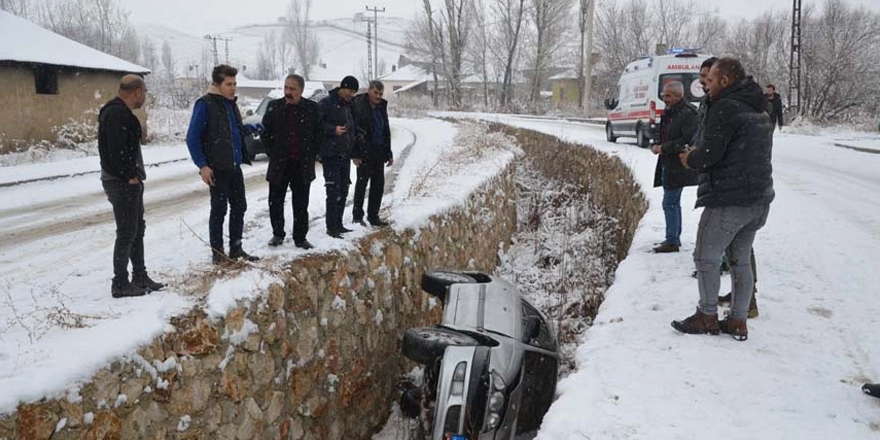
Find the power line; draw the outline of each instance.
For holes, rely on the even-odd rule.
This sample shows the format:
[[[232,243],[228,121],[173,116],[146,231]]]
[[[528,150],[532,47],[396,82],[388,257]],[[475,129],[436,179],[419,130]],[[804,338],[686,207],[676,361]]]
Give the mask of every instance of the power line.
[[[372,79],[378,78],[379,74],[379,70],[378,47],[378,13],[380,12],[385,13],[385,7],[379,8],[375,6],[373,7],[365,6],[366,11],[375,13],[372,20],[373,26],[373,33],[375,36],[376,43],[374,49],[373,47],[374,53],[375,64],[371,70]],[[368,45],[369,43],[369,22],[368,24]]]
[[[212,42],[212,51],[213,55],[214,65],[219,65],[219,58],[217,46],[217,40],[225,42],[225,63],[228,64],[229,62],[229,41],[232,41],[232,38],[224,37],[217,35],[212,35],[208,34],[203,38]]]

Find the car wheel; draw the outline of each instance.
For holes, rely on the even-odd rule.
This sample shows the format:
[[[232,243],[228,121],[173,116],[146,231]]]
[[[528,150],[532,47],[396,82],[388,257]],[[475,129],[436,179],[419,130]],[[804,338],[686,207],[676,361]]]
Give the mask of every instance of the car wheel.
[[[609,142],[616,142],[617,138],[618,137],[614,136],[612,124],[608,123],[606,125],[606,140]]]
[[[639,124],[636,131],[637,145],[642,148],[649,148],[650,144],[650,138],[645,134],[645,130],[643,125]]]
[[[438,327],[424,327],[422,328],[409,329],[403,334],[402,347],[402,353],[408,358],[420,364],[429,365],[433,364],[438,358],[442,357],[447,346],[474,346],[479,345],[477,340],[467,335],[447,329]]]
[[[421,288],[426,292],[443,300],[445,299],[445,295],[448,287],[453,284],[472,283],[477,283],[476,279],[466,274],[457,272],[445,271],[431,271],[425,273],[422,277],[421,284]]]

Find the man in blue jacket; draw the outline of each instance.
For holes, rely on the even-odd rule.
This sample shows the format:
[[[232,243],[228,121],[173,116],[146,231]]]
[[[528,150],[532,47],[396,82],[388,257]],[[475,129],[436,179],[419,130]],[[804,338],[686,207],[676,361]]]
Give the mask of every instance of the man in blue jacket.
[[[342,238],[342,234],[352,230],[343,226],[343,214],[350,184],[351,154],[357,140],[358,128],[353,116],[352,101],[359,88],[358,80],[352,76],[346,76],[338,87],[331,90],[328,95],[319,102],[319,114],[324,129],[325,139],[322,143],[320,150],[326,193],[326,226],[328,235],[335,238]]]
[[[243,174],[241,168],[242,163],[251,164],[245,148],[244,136],[259,129],[256,125],[243,126],[240,111],[236,103],[236,81],[237,69],[227,65],[217,65],[212,72],[212,83],[207,93],[196,101],[187,135],[187,144],[192,160],[198,168],[201,179],[210,188],[211,204],[209,223],[209,235],[213,264],[220,264],[230,260],[258,261],[258,257],[247,254],[242,248],[244,216],[247,206]],[[229,223],[229,255],[224,252],[223,227],[228,205],[231,209]]]

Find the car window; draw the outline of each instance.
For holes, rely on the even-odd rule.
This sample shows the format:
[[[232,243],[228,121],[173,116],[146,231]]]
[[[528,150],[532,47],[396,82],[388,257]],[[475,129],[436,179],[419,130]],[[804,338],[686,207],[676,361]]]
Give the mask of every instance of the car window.
[[[529,303],[523,299],[522,304],[522,329],[523,333],[521,337],[522,342],[550,351],[557,351],[556,343],[551,330],[541,314]],[[537,337],[532,340],[527,333],[529,329],[528,323],[530,319],[536,319],[540,321],[541,325]]]
[[[267,97],[266,99],[265,97],[256,110],[255,113],[260,115],[264,115],[271,99]]]
[[[685,72],[669,74],[664,74],[660,76],[658,91],[658,98],[662,99],[662,91],[665,85],[676,81],[682,83],[684,90],[686,100],[690,102],[697,102],[701,100],[705,94],[703,90],[702,86],[699,82],[699,73]]]

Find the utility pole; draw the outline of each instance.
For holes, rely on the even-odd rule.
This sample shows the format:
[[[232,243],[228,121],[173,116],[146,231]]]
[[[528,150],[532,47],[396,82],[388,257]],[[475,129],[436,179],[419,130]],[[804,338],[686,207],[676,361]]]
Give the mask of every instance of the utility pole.
[[[225,37],[222,37],[218,35],[213,35],[207,34],[204,38],[212,42],[212,49],[214,65],[219,65],[219,56],[217,46],[217,41],[219,40],[225,42],[225,63],[229,64],[229,42],[233,39]]]
[[[585,109],[586,116],[590,118],[591,112],[591,97],[592,77],[591,58],[593,46],[593,28],[595,9],[595,0],[586,0],[588,3],[587,8],[588,10],[586,20],[586,53],[581,55],[584,60],[582,68],[586,71],[582,72],[584,79],[582,96],[580,104],[581,108]]]
[[[372,21],[373,23],[373,33],[375,37],[375,46],[373,47],[374,53],[373,57],[375,61],[374,70],[372,73],[373,79],[377,79],[380,73],[379,71],[378,45],[378,13],[380,12],[384,13],[386,8],[382,7],[381,9],[375,6],[373,7],[366,6],[366,11],[375,13]]]
[[[790,68],[789,75],[788,102],[789,108],[794,110],[795,115],[801,114],[801,14],[801,0],[793,0],[791,36]]]
[[[373,65],[373,57],[372,34],[372,29],[371,31],[372,23],[368,17],[366,20],[367,26],[367,37],[368,51],[367,53],[368,69],[367,71],[369,76],[372,76],[374,70]]]

